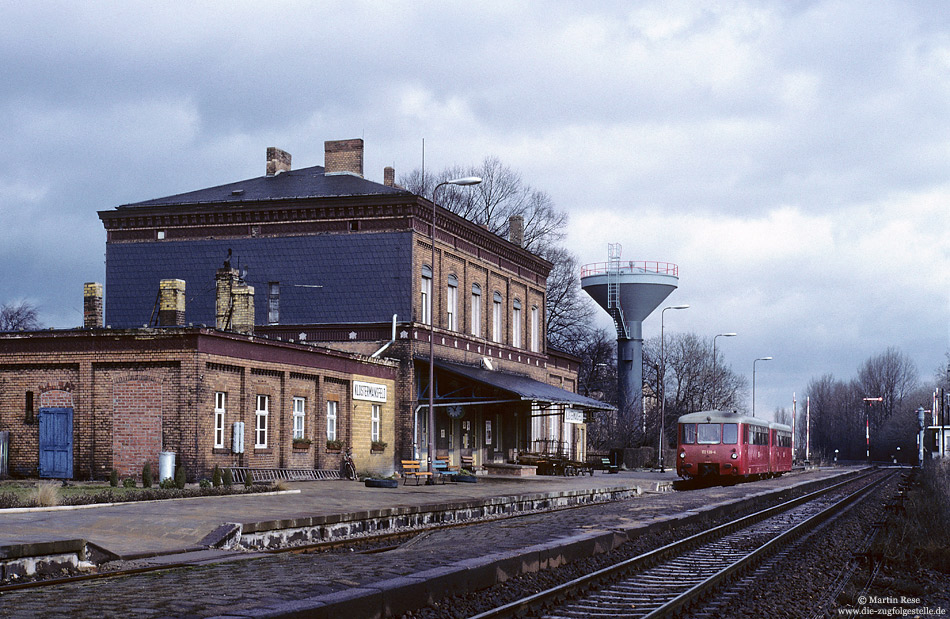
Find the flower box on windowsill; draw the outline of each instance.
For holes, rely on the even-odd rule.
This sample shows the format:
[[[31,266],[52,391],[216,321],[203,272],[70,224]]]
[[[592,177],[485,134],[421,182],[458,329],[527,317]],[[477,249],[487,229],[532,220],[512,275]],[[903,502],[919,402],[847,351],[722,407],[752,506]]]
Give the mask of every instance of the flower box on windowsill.
[[[312,443],[311,439],[293,439],[292,446],[294,450],[303,451],[309,449]]]
[[[388,443],[384,441],[371,441],[371,453],[383,453],[388,445]]]
[[[343,442],[339,440],[328,440],[326,443],[326,451],[332,453],[337,453],[341,452],[343,446]]]

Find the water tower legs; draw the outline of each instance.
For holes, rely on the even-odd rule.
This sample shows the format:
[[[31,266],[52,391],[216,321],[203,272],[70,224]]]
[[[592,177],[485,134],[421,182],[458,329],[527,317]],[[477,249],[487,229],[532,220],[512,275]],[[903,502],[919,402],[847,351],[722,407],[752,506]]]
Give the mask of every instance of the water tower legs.
[[[618,405],[619,425],[621,431],[627,433],[627,437],[632,438],[638,435],[643,423],[642,396],[642,350],[643,342],[642,338],[634,338],[628,339],[618,338],[617,342],[618,376]]]

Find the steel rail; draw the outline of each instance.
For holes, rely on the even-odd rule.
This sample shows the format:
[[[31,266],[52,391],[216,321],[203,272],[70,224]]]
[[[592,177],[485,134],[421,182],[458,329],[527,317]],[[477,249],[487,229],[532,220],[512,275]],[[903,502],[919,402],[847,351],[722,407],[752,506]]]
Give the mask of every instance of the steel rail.
[[[648,614],[644,615],[642,619],[658,619],[671,616],[683,610],[689,605],[741,572],[781,549],[784,545],[828,519],[855,500],[862,496],[893,475],[892,472],[875,480],[775,537],[722,570],[686,591]]]
[[[851,483],[861,480],[878,473],[872,470],[863,474],[746,516],[729,523],[717,526],[648,552],[601,569],[546,590],[472,616],[468,619],[499,619],[513,617],[532,611],[541,606],[559,602],[600,585],[603,581],[616,578],[625,573],[649,568],[669,558],[674,557],[688,550],[752,525],[772,516],[811,501]]]

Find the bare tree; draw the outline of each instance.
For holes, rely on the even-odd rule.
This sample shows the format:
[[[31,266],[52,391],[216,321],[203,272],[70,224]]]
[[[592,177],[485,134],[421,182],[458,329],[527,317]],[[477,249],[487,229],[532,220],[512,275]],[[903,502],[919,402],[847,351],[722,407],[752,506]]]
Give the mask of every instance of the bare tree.
[[[576,257],[565,249],[557,247],[552,247],[546,251],[545,257],[554,265],[547,279],[546,305],[547,335],[549,344],[555,348],[581,354],[574,343],[587,342],[595,310],[592,299],[583,292],[580,285],[579,273],[580,269]]]
[[[41,329],[42,325],[38,318],[38,308],[28,301],[22,300],[20,301],[10,302],[0,306],[0,331],[24,331]]]
[[[737,374],[726,364],[718,363],[713,377],[711,345],[692,332],[667,335],[664,353],[665,359],[665,391],[663,395],[665,402],[665,414],[664,423],[667,428],[673,427],[678,417],[687,413],[717,408],[725,410],[738,409],[740,400],[746,388],[745,378]],[[643,355],[645,381],[651,384],[655,393],[660,394],[658,375],[660,368],[660,342],[658,336],[645,342]],[[654,423],[659,424],[659,415],[655,415]]]
[[[433,174],[423,175],[420,170],[415,170],[400,179],[400,184],[413,193],[431,199],[431,193],[437,184],[449,179],[467,176],[479,176],[483,181],[475,186],[463,188],[451,185],[443,187],[438,197],[441,206],[477,224],[485,226],[492,233],[508,238],[510,216],[519,215],[524,218],[524,248],[543,255],[545,250],[555,246],[564,239],[568,216],[566,211],[557,209],[549,195],[526,184],[518,173],[502,163],[497,157],[487,157],[479,166],[454,166]]]
[[[918,372],[912,360],[895,348],[891,347],[884,352],[865,361],[859,369],[856,388],[864,394],[860,397],[880,397],[884,400],[879,403],[873,403],[868,406],[870,425],[872,430],[880,429],[884,422],[903,407],[905,398],[918,386]]]

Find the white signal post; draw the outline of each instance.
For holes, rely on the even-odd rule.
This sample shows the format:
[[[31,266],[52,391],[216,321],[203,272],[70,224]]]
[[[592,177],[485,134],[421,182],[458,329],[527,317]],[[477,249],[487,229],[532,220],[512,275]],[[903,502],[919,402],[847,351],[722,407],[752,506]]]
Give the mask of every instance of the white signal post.
[[[867,403],[866,424],[866,458],[869,464],[870,463],[869,440],[869,423],[870,411],[872,402],[883,402],[883,397],[864,397],[863,400]]]

